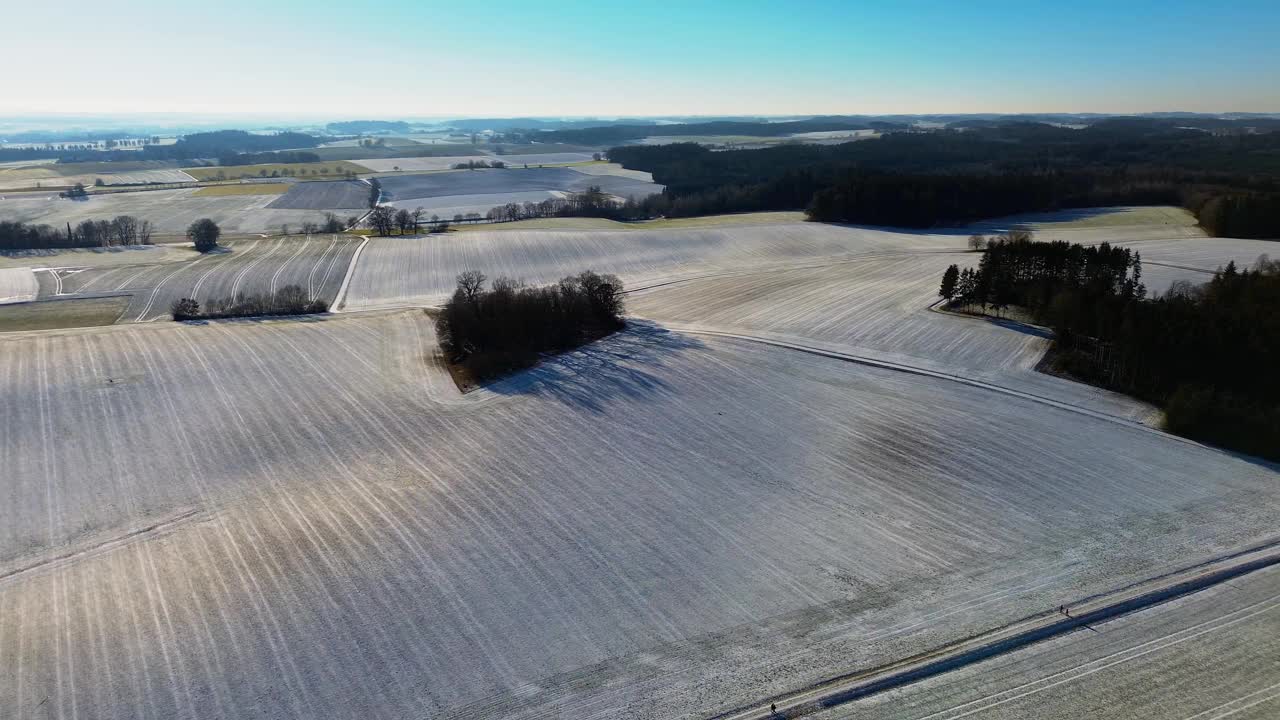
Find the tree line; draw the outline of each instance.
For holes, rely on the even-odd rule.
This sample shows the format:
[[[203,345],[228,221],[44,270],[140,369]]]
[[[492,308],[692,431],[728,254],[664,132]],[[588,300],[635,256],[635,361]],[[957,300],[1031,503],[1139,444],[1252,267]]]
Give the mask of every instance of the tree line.
[[[1015,123],[966,131],[891,132],[876,140],[828,146],[790,145],[754,150],[713,151],[692,143],[657,146],[627,146],[611,148],[608,158],[627,167],[652,172],[655,182],[667,186],[661,198],[638,203],[637,211],[677,216],[768,210],[806,210],[812,220],[925,227],[1014,213],[1114,204],[1176,204],[1191,210],[1211,233],[1244,237],[1280,238],[1280,132],[1238,135],[1179,129],[1165,124],[1114,122],[1075,130],[1031,123]]]
[[[0,221],[0,250],[81,248],[150,244],[154,228],[149,221],[122,214],[110,220],[85,220],[73,226],[69,222],[64,230],[46,225],[39,225],[10,221]]]
[[[1033,322],[1051,327],[1055,335],[1047,361],[1059,372],[1152,402],[1164,408],[1166,428],[1176,434],[1280,461],[1280,379],[1275,372],[1280,356],[1280,265],[1262,256],[1252,269],[1241,271],[1232,263],[1219,270],[1206,285],[1179,283],[1162,295],[1148,298],[1141,280],[1141,259],[1137,253],[1103,244],[1096,247],[1034,241],[1025,236],[995,238],[986,243],[978,268],[961,271],[955,264],[945,271],[939,293],[955,306],[976,305],[1000,310],[1011,305],[1024,309]]]
[[[490,289],[485,288],[486,278],[481,272],[469,271],[458,276],[456,289],[436,319],[436,329],[441,348],[450,362],[460,366],[475,380],[481,381],[534,365],[541,353],[568,350],[623,328],[623,285],[617,277],[587,271],[565,278],[558,283],[539,287],[524,286],[507,278],[497,278]]]
[[[628,215],[640,215],[638,201],[632,201],[632,206],[628,208],[627,203],[620,203],[614,196],[604,193],[599,186],[590,186],[586,191],[570,194],[563,197],[549,198],[539,202],[509,203],[491,208],[484,217],[492,222],[508,222],[528,219],[558,217],[600,217],[612,219],[628,219]]]
[[[286,285],[274,293],[249,295],[241,293],[231,298],[211,299],[202,310],[198,301],[191,298],[180,298],[171,305],[171,312],[175,321],[263,316],[287,316],[328,312],[329,304],[322,300],[309,298],[306,291],[297,285]]]
[[[383,205],[373,209],[365,220],[366,224],[381,236],[388,236],[396,233],[400,235],[419,234],[426,225],[430,232],[443,232],[449,228],[449,221],[434,214],[428,219],[423,208],[419,207],[411,211],[406,209]],[[455,222],[464,221],[464,216],[455,214]],[[478,220],[479,214],[471,214]]]

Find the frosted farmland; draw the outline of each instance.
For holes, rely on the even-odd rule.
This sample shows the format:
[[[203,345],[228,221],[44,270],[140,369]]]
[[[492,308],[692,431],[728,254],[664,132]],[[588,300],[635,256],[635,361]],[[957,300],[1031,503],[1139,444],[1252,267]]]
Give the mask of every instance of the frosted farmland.
[[[545,200],[565,197],[566,193],[562,191],[544,190],[534,190],[525,192],[477,194],[469,195],[453,195],[385,201],[381,203],[395,208],[413,210],[421,207],[429,218],[433,214],[449,220],[458,214],[466,215],[472,213],[482,216],[495,207],[511,203],[522,204],[528,202],[537,203]]]
[[[352,180],[341,181],[292,183],[288,191],[267,205],[269,209],[325,210],[330,209],[357,209],[363,211],[369,207],[371,186],[363,182]]]
[[[513,167],[543,165],[560,165],[592,161],[595,153],[587,152],[563,152],[561,153],[542,153],[495,155],[496,159],[503,160]]]
[[[0,304],[5,304],[30,301],[35,299],[38,292],[38,283],[31,269],[30,268],[0,268]]]
[[[661,186],[635,179],[608,175],[594,176],[578,172],[570,168],[513,168],[503,169],[486,169],[416,175],[403,175],[380,178],[385,200],[395,201],[446,196],[513,193],[539,191],[564,191],[581,192],[592,186],[600,186],[604,192],[625,196],[633,195],[642,196],[662,191]]]
[[[0,691],[0,707],[25,708],[44,703],[51,715],[189,717],[363,716],[626,717],[661,707],[663,717],[705,717],[844,670],[872,666],[1267,536],[1280,518],[1278,474],[1266,467],[1135,427],[940,379],[877,369],[753,343],[668,333],[645,325],[480,392],[461,397],[433,361],[430,320],[416,310],[315,321],[149,325],[0,339],[0,386],[5,406],[31,409],[4,415],[0,520]],[[129,433],[101,431],[128,419]]]
[[[248,295],[273,293],[289,285],[299,286],[312,298],[332,301],[337,293],[359,241],[345,235],[317,235],[300,237],[235,240],[225,243],[221,251],[192,258],[188,262],[61,269],[42,274],[48,289],[51,279],[59,296],[130,295],[130,302],[120,322],[143,322],[169,318],[171,303],[180,298],[192,298],[203,304],[210,300],[233,297],[240,293]]]
[[[63,175],[51,172],[45,177],[30,178],[0,174],[0,191],[34,187],[39,183],[44,186],[68,187],[78,183],[88,186],[94,185],[96,180],[101,179],[106,186],[119,185],[158,183],[162,184],[175,183],[194,182],[195,178],[178,169],[157,169],[118,173],[104,172],[93,174]]]
[[[281,225],[287,224],[297,228],[303,221],[322,222],[325,210],[270,209],[268,205],[281,196],[275,194],[258,195],[197,196],[198,188],[177,189],[92,195],[83,201],[62,199],[54,195],[9,196],[0,200],[0,219],[59,226],[89,219],[109,219],[118,215],[130,215],[150,221],[159,235],[183,235],[190,224],[200,218],[211,218],[220,225],[224,233],[257,233],[278,230]]]
[[[493,277],[504,275],[530,282],[551,282],[585,267],[621,275],[631,289],[649,283],[731,270],[764,269],[816,263],[870,253],[917,249],[958,251],[964,247],[965,234],[938,235],[802,223],[784,223],[687,230],[494,230],[410,238],[372,238],[355,270],[345,304],[350,310],[409,303],[438,304],[452,291],[457,273],[473,268]]]
[[[643,171],[627,169],[616,163],[593,163],[575,166],[571,169],[577,172],[589,175],[609,175],[628,178],[649,183],[653,182],[651,173]]]
[[[451,170],[454,164],[472,161],[479,161],[490,162],[496,158],[486,155],[474,155],[470,156],[418,157],[358,159],[351,161],[369,169],[374,172],[389,172],[398,171],[417,172]]]
[[[1272,567],[1108,623],[1098,632],[1073,633],[1018,652],[812,716],[816,720],[915,720],[928,717],[952,720],[968,716],[1004,720],[1114,717],[1139,718],[1274,718],[1277,701],[1273,658],[1280,654],[1280,569]]]

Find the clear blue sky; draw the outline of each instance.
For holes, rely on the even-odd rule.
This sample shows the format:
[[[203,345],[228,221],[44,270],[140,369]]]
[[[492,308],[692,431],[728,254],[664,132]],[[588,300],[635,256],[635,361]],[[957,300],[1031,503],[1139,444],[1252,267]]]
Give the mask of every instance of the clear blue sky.
[[[321,114],[338,116],[763,114],[1197,110],[1280,111],[1280,0],[1213,3],[1172,0],[1040,2],[795,0],[490,1],[473,3],[395,0],[367,3],[291,0],[117,1],[17,2],[0,12],[6,26],[0,114],[40,112],[203,112]]]

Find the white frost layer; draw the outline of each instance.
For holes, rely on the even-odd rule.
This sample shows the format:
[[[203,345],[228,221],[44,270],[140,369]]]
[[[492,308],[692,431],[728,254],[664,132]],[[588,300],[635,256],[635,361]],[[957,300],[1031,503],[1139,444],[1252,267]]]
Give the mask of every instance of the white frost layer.
[[[407,312],[320,321],[156,325],[0,340],[0,403],[25,411],[1,414],[0,574],[0,621],[0,707],[48,706],[53,716],[126,717],[143,707],[153,717],[633,717],[651,707],[670,717],[706,717],[847,670],[880,664],[1271,536],[1280,518],[1280,476],[1267,467],[1157,434],[944,380],[912,376],[759,345],[657,332],[640,326],[463,399],[433,361],[430,317]]]
[[[33,272],[30,268],[0,268],[0,304],[6,304],[28,302],[36,299],[39,290],[37,281]]]

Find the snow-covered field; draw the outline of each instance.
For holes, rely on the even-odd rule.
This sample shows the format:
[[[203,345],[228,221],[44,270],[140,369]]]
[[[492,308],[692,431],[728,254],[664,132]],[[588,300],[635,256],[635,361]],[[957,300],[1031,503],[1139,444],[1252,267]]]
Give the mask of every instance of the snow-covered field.
[[[414,210],[421,207],[429,218],[433,214],[445,219],[451,219],[456,215],[474,213],[485,216],[487,212],[495,207],[510,203],[522,204],[528,202],[536,203],[545,200],[564,197],[566,193],[562,191],[548,190],[533,190],[524,192],[453,195],[387,201],[382,203],[398,209]]]
[[[418,172],[448,170],[452,168],[454,164],[472,161],[493,161],[494,157],[487,155],[472,155],[474,156],[416,157],[360,159],[351,161],[365,167],[374,172],[389,172],[398,171]]]
[[[352,314],[286,320],[162,323],[0,336],[0,405],[0,459],[0,709],[57,717],[706,718],[843,673],[869,669],[1098,593],[1273,539],[1280,519],[1280,471],[1150,429],[1140,403],[1031,371],[1046,342],[1036,331],[930,311],[943,267],[977,260],[963,250],[970,229],[934,234],[789,222],[742,223],[686,229],[471,231],[417,238],[371,238],[355,264],[345,302]],[[633,319],[629,330],[464,396],[438,364],[432,321],[421,311],[375,309],[441,301],[462,269],[545,282],[587,268],[622,274]],[[321,266],[309,241],[241,241],[227,257],[59,274],[64,292],[148,288],[154,298],[181,287],[272,282]],[[1164,272],[1202,278],[1199,266],[1248,248],[1181,229],[1161,240],[1141,224],[1108,227],[1106,240],[1151,244]],[[1056,643],[1033,657],[1010,655],[993,693],[1071,666],[1079,651]],[[983,697],[954,693],[944,681],[902,701],[926,714]],[[1145,630],[1122,630],[1083,650],[1088,661],[1138,646]],[[1251,659],[1224,641],[1192,664]],[[1139,666],[1152,678],[1187,667],[1168,659]],[[1141,698],[1133,684],[1105,682],[1105,697]],[[1010,717],[1039,704],[1021,699],[998,705]],[[1179,628],[1208,617],[1171,614]],[[333,278],[348,264],[329,252]]]
[[[1280,654],[1280,569],[1273,567],[1097,627],[1095,632],[1080,631],[1016,653],[812,716],[816,720],[918,720],[923,717],[950,720],[973,716],[998,720],[1101,718],[1144,718],[1152,720],[1184,720],[1194,718],[1273,719],[1280,715],[1280,688],[1276,684],[1275,658]]]
[[[592,161],[595,153],[587,152],[562,152],[560,153],[536,153],[522,154],[496,155],[492,157],[503,161],[514,167],[526,165],[533,167],[537,165],[561,165]]]
[[[146,191],[93,195],[82,201],[62,199],[54,195],[9,196],[0,200],[0,219],[61,226],[68,222],[74,224],[87,219],[109,219],[118,215],[131,215],[151,221],[157,233],[170,236],[183,234],[190,223],[201,218],[211,218],[220,225],[224,233],[254,233],[278,230],[281,225],[290,224],[295,230],[304,221],[322,222],[325,210],[272,209],[266,206],[279,198],[279,194],[204,196],[197,195],[199,188],[186,189]]]
[[[411,238],[372,238],[356,268],[346,300],[349,309],[399,305],[412,301],[427,304],[440,302],[452,291],[456,274],[467,269],[481,270],[491,277],[505,275],[533,283],[550,282],[585,268],[619,274],[632,289],[648,283],[735,270],[767,269],[824,262],[836,258],[913,249],[924,250],[962,250],[966,234],[936,235],[800,223],[772,223],[701,229],[625,230],[494,230]]]
[[[344,235],[318,235],[314,236],[241,240],[228,242],[222,252],[191,258],[189,262],[65,269],[40,274],[44,289],[42,297],[110,294],[131,296],[128,307],[119,322],[142,322],[167,318],[173,301],[183,297],[192,298],[203,304],[209,300],[232,297],[239,293],[248,295],[272,293],[288,285],[298,285],[311,297],[333,301],[360,240]]]
[[[602,162],[573,166],[573,170],[580,173],[591,175],[606,175],[624,177],[648,183],[653,182],[651,173],[643,171],[626,169],[617,163],[606,163]]]
[[[342,305],[346,310],[438,304],[451,292],[458,272],[477,269],[492,278],[505,275],[532,283],[547,283],[586,268],[618,274],[628,286],[628,312],[687,330],[720,332],[900,364],[933,372],[962,374],[965,378],[1135,421],[1154,423],[1160,418],[1153,407],[1130,398],[1038,373],[1033,369],[1047,347],[1047,334],[1036,329],[931,311],[943,270],[950,264],[975,265],[978,255],[964,252],[970,228],[944,233],[924,233],[791,222],[717,228],[649,230],[531,230],[479,231],[421,238],[373,238],[356,267]],[[1203,282],[1210,275],[1185,263],[1190,259],[1216,267],[1234,256],[1251,253],[1260,242],[1205,237],[1197,229],[1175,226],[1173,240],[1149,241],[1154,229],[1139,223],[1070,231],[1082,242],[1112,241],[1130,244],[1169,263],[1147,266],[1145,279],[1152,292],[1164,291],[1175,281]]]
[[[315,321],[149,325],[0,340],[0,386],[5,406],[31,409],[5,415],[0,546],[0,705],[23,714],[40,704],[52,716],[251,717],[628,717],[704,717],[846,670],[871,666],[1271,535],[1280,516],[1280,476],[1265,467],[1134,427],[956,383],[853,364],[753,343],[668,333],[642,326],[480,392],[462,398],[433,361],[430,319],[408,311]]]
[[[18,268],[0,268],[0,304],[5,304],[30,301],[35,299],[38,292],[38,283],[30,268],[16,267]]]

